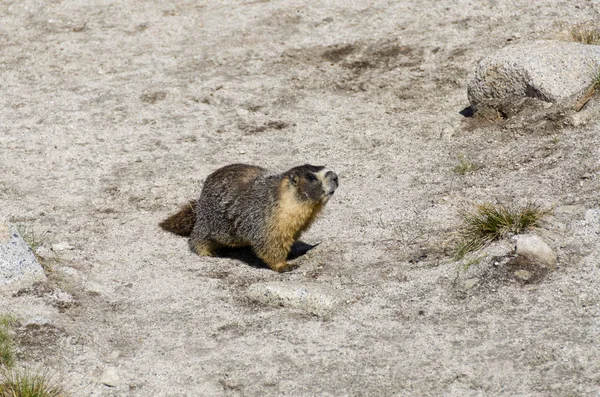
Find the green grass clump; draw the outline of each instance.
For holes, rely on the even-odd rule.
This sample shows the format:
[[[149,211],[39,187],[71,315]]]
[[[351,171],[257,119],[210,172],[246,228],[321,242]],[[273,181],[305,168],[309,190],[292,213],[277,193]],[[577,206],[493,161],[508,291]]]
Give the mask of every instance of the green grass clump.
[[[455,259],[459,259],[471,252],[477,251],[483,248],[492,242],[506,237],[513,234],[519,234],[531,229],[539,226],[543,218],[550,212],[543,209],[539,205],[529,202],[524,207],[513,207],[502,204],[485,203],[477,206],[474,210],[464,210],[459,213],[463,223],[458,230],[460,240],[455,250]]]
[[[66,395],[62,387],[56,383],[52,377],[46,373],[34,372],[28,370],[18,371],[5,368],[0,371],[0,397],[64,397]]]
[[[479,168],[479,166],[473,162],[468,158],[467,157],[462,155],[458,155],[459,163],[453,169],[454,172],[459,175],[465,175],[469,173],[477,171]]]
[[[67,395],[62,387],[54,381],[53,377],[46,372],[36,372],[26,369],[17,370],[13,368],[15,364],[15,351],[13,337],[12,338],[13,327],[18,324],[18,319],[11,315],[0,315],[0,397],[64,397]]]
[[[12,334],[12,328],[17,322],[16,318],[12,316],[8,315],[2,315],[0,318],[0,367],[11,367],[14,363],[15,357],[13,341]]]
[[[581,24],[572,27],[568,29],[568,33],[570,36],[571,40],[585,44],[597,45],[600,44],[600,29],[597,28],[589,24]]]

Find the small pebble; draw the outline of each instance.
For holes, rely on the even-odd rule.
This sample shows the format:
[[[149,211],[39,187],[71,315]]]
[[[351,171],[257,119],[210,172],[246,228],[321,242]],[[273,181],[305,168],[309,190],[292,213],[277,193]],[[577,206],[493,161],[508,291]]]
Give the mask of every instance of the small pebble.
[[[114,387],[117,386],[120,379],[118,373],[117,368],[115,367],[107,367],[102,375],[100,379],[100,383],[110,387]]]

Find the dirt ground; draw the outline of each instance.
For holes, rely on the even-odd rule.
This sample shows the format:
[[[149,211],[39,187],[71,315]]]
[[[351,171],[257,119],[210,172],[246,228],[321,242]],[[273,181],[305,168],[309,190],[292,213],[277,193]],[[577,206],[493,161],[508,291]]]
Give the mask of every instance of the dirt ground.
[[[365,1],[66,1],[0,1],[0,213],[41,233],[53,270],[46,285],[1,298],[1,311],[45,320],[24,329],[21,362],[40,364],[61,375],[72,396],[256,396],[361,395],[470,396],[493,395],[561,396],[600,395],[600,208],[599,197],[600,137],[597,124],[541,123],[477,122],[458,113],[467,106],[466,85],[479,59],[511,43],[564,36],[565,27],[600,17],[598,1],[519,0]],[[302,240],[318,246],[293,261],[299,268],[281,275],[236,257],[204,258],[190,252],[185,239],[161,231],[157,223],[199,193],[205,176],[219,167],[236,161],[282,170],[304,163],[327,165],[339,174],[340,186],[323,215]],[[530,199],[554,211],[540,234],[558,254],[559,267],[539,283],[498,282],[460,292],[453,283],[463,268],[449,253],[458,209],[496,200],[519,203]],[[272,307],[249,300],[245,291],[254,283],[289,282],[325,285],[346,297],[344,305],[324,317],[296,307]],[[464,175],[454,172],[460,156],[480,165],[477,171]],[[101,375],[111,366],[119,376],[112,388],[101,383]]]

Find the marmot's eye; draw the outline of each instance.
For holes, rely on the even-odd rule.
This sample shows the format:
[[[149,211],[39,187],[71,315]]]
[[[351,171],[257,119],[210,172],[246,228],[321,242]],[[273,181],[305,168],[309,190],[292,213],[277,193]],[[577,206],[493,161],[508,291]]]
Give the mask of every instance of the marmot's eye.
[[[310,181],[316,181],[317,179],[315,175],[311,174],[307,174],[307,179]]]

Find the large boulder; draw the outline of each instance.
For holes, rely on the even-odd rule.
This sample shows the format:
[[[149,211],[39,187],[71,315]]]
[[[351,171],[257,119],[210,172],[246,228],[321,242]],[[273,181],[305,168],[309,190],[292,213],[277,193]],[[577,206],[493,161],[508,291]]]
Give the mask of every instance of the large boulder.
[[[475,74],[468,86],[467,93],[473,110],[491,108],[502,112],[510,116],[518,111],[526,98],[531,98],[550,103],[555,103],[569,100],[573,102],[591,86],[600,69],[600,46],[569,42],[542,40],[508,46],[481,60],[476,69]]]
[[[5,222],[0,219],[0,291],[11,291],[27,287],[38,281],[44,281],[46,277],[42,267],[29,247],[19,233],[15,225]]]

